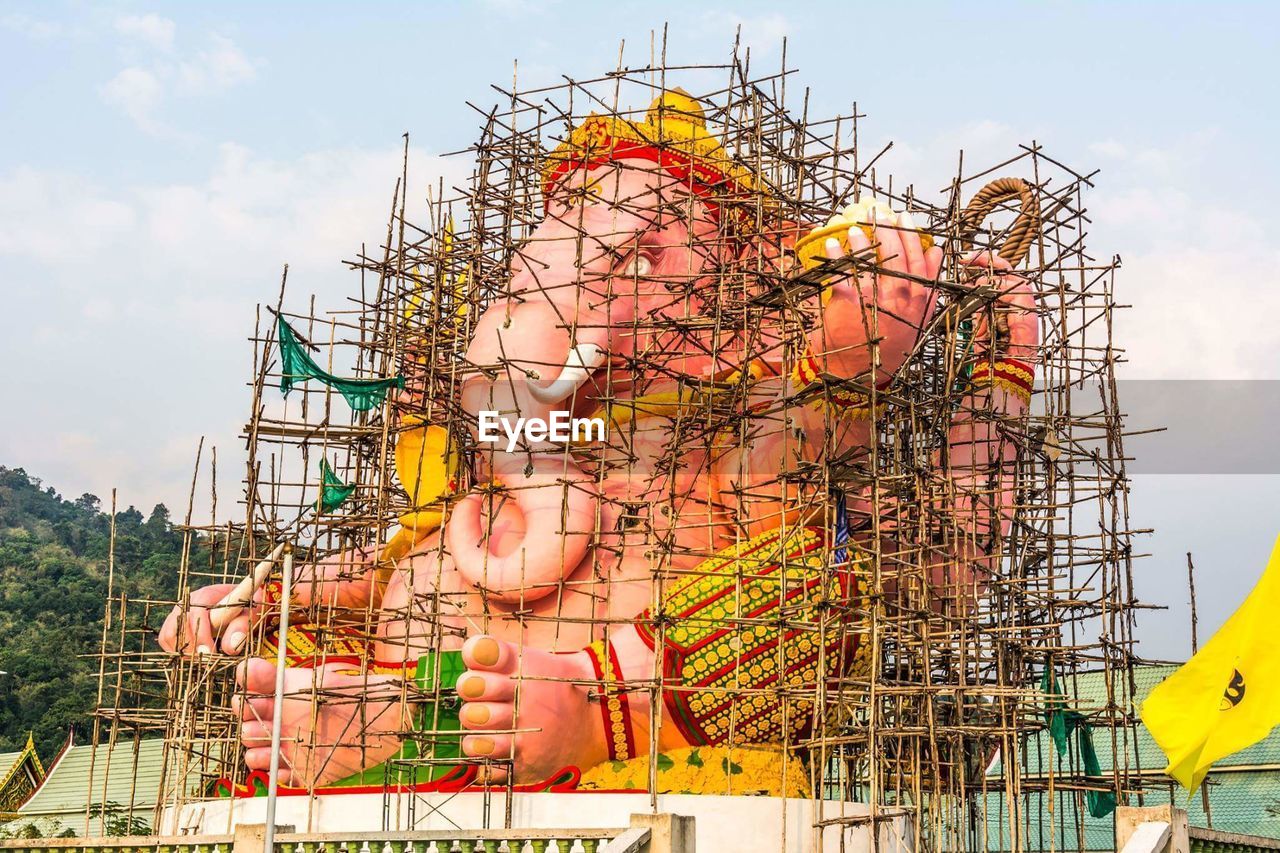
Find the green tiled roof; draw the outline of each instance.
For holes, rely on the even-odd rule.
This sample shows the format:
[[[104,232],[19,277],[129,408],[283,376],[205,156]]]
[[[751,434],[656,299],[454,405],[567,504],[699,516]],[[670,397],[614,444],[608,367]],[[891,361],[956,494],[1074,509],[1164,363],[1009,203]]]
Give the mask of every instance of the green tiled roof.
[[[1212,828],[1228,832],[1280,838],[1280,731],[1215,765],[1206,782],[1209,804],[1208,816],[1200,792],[1191,797],[1161,772],[1167,760],[1141,722],[1132,728],[1120,727],[1113,731],[1100,725],[1092,730],[1093,742],[1105,775],[1116,765],[1132,782],[1140,778],[1145,792],[1141,802],[1131,796],[1131,805],[1158,805],[1171,802],[1187,810],[1191,825]],[[1114,849],[1112,818],[1089,818],[1077,792],[1024,793],[1017,814],[1029,847],[1048,847],[1052,835],[1059,849],[1080,849],[1079,836],[1082,831],[1086,850]],[[1068,756],[1059,760],[1047,732],[1042,731],[1024,741],[1020,755],[1021,776],[1043,779],[1052,767],[1056,778],[1082,778],[1075,736],[1070,739]],[[1106,673],[1093,671],[1066,680],[1059,686],[1074,710],[1104,720],[1107,700]],[[1112,674],[1118,714],[1137,705],[1177,667],[1173,665],[1135,667],[1132,694],[1122,671]],[[991,794],[985,802],[990,849],[1009,849],[1008,815],[1003,795]],[[1002,776],[1001,762],[994,762],[989,775]],[[999,789],[998,780],[992,779],[992,789]]]
[[[1117,730],[1115,739],[1118,753],[1122,756],[1121,767],[1131,771],[1161,771],[1167,763],[1164,755],[1145,728],[1140,725],[1135,730]],[[1118,708],[1117,714],[1138,707],[1154,687],[1170,675],[1177,667],[1173,665],[1151,665],[1134,668],[1134,689],[1131,694],[1125,672],[1112,672],[1113,692]],[[1067,698],[1069,707],[1091,716],[1100,716],[1107,705],[1106,672],[1087,672],[1067,679],[1058,687]],[[1219,762],[1216,768],[1280,765],[1280,729],[1264,740]],[[1052,745],[1047,733],[1043,731],[1024,745],[1024,773],[1045,773],[1048,768],[1044,763],[1053,752]],[[1112,766],[1112,737],[1106,728],[1095,728],[1094,744],[1104,768]],[[999,775],[1000,767],[998,761],[991,772]],[[1054,770],[1065,769],[1066,764]]]
[[[0,752],[0,779],[5,778],[13,767],[16,762],[25,753],[22,751],[16,751],[12,752]]]
[[[120,807],[120,817],[131,816],[151,823],[161,785],[164,743],[160,738],[140,741],[135,757],[134,743],[130,740],[118,742],[113,750],[103,743],[96,748],[88,745],[69,747],[48,771],[44,782],[18,812],[19,817],[4,828],[12,832],[27,823],[37,823],[45,836],[53,836],[69,829],[79,836],[86,836],[85,823],[89,803],[114,803]],[[101,835],[103,831],[101,818],[89,819],[88,835]]]

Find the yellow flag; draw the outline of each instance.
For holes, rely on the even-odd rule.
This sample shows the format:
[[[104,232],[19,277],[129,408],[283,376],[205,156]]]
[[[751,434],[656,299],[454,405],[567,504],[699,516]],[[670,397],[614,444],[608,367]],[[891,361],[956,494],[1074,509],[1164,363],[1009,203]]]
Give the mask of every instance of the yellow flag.
[[[1186,663],[1153,690],[1140,709],[1142,720],[1168,759],[1166,773],[1192,792],[1198,787],[1212,764],[1265,738],[1280,721],[1280,643],[1276,642],[1280,620],[1280,542],[1279,538],[1261,579],[1243,603],[1216,634]]]

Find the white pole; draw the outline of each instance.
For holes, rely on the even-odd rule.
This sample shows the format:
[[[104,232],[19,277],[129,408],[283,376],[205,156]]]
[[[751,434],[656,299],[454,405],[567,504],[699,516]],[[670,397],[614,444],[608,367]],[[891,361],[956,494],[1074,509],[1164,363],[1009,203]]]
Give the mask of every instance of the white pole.
[[[293,561],[293,546],[289,543],[284,546],[279,626],[277,640],[277,655],[271,740],[271,754],[265,824],[264,853],[274,853],[275,822],[282,729],[282,719],[285,677],[287,665],[287,639],[289,624]]]

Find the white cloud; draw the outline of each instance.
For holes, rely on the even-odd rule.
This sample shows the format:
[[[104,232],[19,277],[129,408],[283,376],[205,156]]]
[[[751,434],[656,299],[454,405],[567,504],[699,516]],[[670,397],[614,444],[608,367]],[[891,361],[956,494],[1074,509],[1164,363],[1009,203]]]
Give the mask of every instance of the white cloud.
[[[1232,379],[1261,378],[1280,379],[1280,329],[1273,320],[1280,312],[1280,253],[1268,235],[1280,232],[1280,221],[1270,210],[1244,211],[1239,197],[1207,192],[1187,180],[1212,160],[1217,132],[1212,126],[1152,145],[1106,139],[1083,146],[1089,155],[1073,165],[1091,168],[1099,159],[1106,167],[1083,196],[1089,222],[1087,244],[1092,258],[1104,260],[1119,252],[1124,262],[1116,277],[1115,298],[1119,304],[1133,306],[1115,313],[1115,344],[1126,351],[1119,375],[1125,378]],[[958,151],[963,151],[967,175],[1021,153],[1018,144],[1049,135],[1039,128],[1017,128],[997,121],[975,120],[920,140],[899,141],[876,165],[877,177],[882,185],[893,173],[895,189],[912,182],[919,197],[937,204],[955,171]],[[875,137],[874,109],[860,136],[863,152],[879,152],[887,140]],[[1028,167],[1020,162],[1000,172],[1028,176]],[[1061,159],[1062,151],[1048,150],[1048,155]]]
[[[1186,179],[1209,165],[1218,131],[1208,126],[1157,146],[1121,145],[1109,140],[1088,147],[1113,161],[1087,202],[1095,236],[1106,237],[1107,247],[1121,252],[1123,261],[1117,284],[1117,301],[1134,306],[1117,314],[1117,343],[1126,348],[1129,361],[1119,372],[1125,378],[1280,379],[1275,353],[1280,350],[1280,330],[1271,319],[1280,309],[1280,252],[1269,238],[1280,225],[1270,210],[1248,211],[1249,198],[1202,192]]]
[[[240,84],[252,81],[256,76],[255,64],[230,40],[215,33],[210,36],[208,48],[198,52],[193,59],[179,64],[176,73],[177,84],[182,92],[194,94],[203,94],[220,92]]]
[[[1280,348],[1280,333],[1272,319],[1280,309],[1280,253],[1266,236],[1270,228],[1223,203],[1195,196],[1176,186],[1099,194],[1093,213],[1096,232],[1126,236],[1133,248],[1124,252],[1118,290],[1118,301],[1134,306],[1117,317],[1117,335],[1131,362],[1120,374],[1129,378],[1225,378],[1280,379],[1275,354]]]
[[[64,27],[58,23],[36,19],[22,13],[17,13],[0,16],[0,27],[34,40],[43,40],[61,37],[65,32]]]
[[[247,285],[242,278],[247,269],[269,277],[287,260],[298,274],[335,272],[340,258],[353,256],[362,239],[377,245],[385,229],[391,190],[401,170],[402,149],[337,149],[311,152],[288,162],[264,158],[238,144],[224,144],[204,178],[194,182],[137,185],[113,191],[82,175],[22,168],[0,176],[0,258],[15,258],[37,264],[72,292],[100,293],[103,282],[115,277],[131,283],[124,293],[160,296],[228,294],[239,287],[239,296],[258,293],[257,284]],[[460,158],[443,159],[410,149],[410,178],[417,187],[432,186],[442,174],[450,185],[461,181],[467,164]],[[79,278],[88,259],[102,271],[93,283]],[[143,262],[146,274],[122,273],[136,262]],[[72,236],[79,251],[66,251]]]
[[[137,39],[157,49],[167,51],[173,47],[175,31],[175,24],[172,20],[153,14],[139,16],[133,15],[120,17],[115,22],[115,29],[120,34]]]
[[[119,109],[147,133],[168,136],[182,135],[158,117],[164,102],[173,97],[198,97],[215,95],[252,81],[257,77],[257,63],[243,52],[232,40],[215,33],[207,35],[206,46],[187,58],[175,58],[175,27],[172,21],[153,15],[118,18],[115,25],[116,31],[128,37],[139,39],[160,51],[160,55],[148,62],[135,64],[122,70],[98,89],[104,102]]]
[[[487,9],[510,18],[522,19],[545,13],[552,6],[558,5],[557,0],[482,0],[482,5]]]
[[[100,94],[104,102],[121,110],[143,129],[154,131],[158,126],[154,118],[154,112],[163,96],[163,87],[156,74],[143,68],[130,67],[122,70],[114,77],[100,87]]]
[[[184,504],[198,436],[219,448],[224,514],[232,508],[244,457],[238,434],[250,402],[243,384],[248,373],[255,304],[275,302],[282,264],[290,263],[289,304],[303,309],[313,291],[319,308],[344,308],[361,283],[340,261],[357,256],[362,240],[375,255],[385,233],[391,191],[401,171],[402,148],[317,150],[288,160],[266,158],[240,145],[226,144],[197,180],[111,188],[86,175],[21,168],[0,175],[0,276],[14,314],[32,319],[0,337],[0,359],[15,366],[11,393],[28,400],[21,413],[0,411],[0,462],[20,464],[65,492],[107,494],[113,485],[122,485],[121,499],[145,508],[156,502]],[[410,149],[410,219],[422,223],[426,217],[412,205],[443,177],[446,186],[459,185],[472,164],[463,157],[443,159]]]
[[[1119,159],[1125,157],[1127,153],[1126,147],[1121,143],[1113,139],[1109,139],[1089,144],[1088,149],[1091,153],[1106,159]]]

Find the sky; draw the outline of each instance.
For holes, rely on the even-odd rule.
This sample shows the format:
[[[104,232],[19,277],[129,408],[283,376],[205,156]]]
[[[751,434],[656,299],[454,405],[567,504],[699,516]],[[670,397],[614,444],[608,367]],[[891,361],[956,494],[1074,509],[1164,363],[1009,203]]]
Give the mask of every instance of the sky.
[[[479,114],[517,74],[524,84],[591,77],[616,67],[621,42],[628,66],[647,63],[653,35],[667,25],[669,64],[725,61],[737,31],[757,62],[777,67],[784,37],[796,87],[809,87],[811,116],[847,112],[856,100],[867,144],[896,142],[883,164],[898,180],[939,187],[963,148],[967,162],[999,162],[1033,139],[1079,170],[1101,169],[1089,202],[1094,256],[1120,255],[1118,340],[1127,352],[1126,379],[1258,380],[1252,387],[1272,395],[1280,377],[1280,283],[1277,279],[1280,165],[1271,150],[1278,126],[1275,81],[1280,78],[1280,8],[1273,4],[1097,3],[586,3],[492,0],[472,3],[0,3],[0,359],[6,367],[0,400],[0,464],[24,468],[69,497],[119,488],[119,503],[184,509],[197,442],[217,445],[224,478],[242,464],[254,307],[275,297],[282,264],[290,264],[291,294],[316,293],[319,307],[338,308],[359,282],[340,262],[379,240],[408,132],[413,192],[469,173],[466,157],[441,157],[475,140]],[[1256,582],[1280,528],[1280,475],[1269,473],[1135,475],[1130,504],[1138,539],[1137,584],[1142,599],[1167,608],[1141,614],[1142,652],[1154,658],[1184,658],[1189,652],[1185,552],[1196,555],[1201,641],[1221,624]]]

